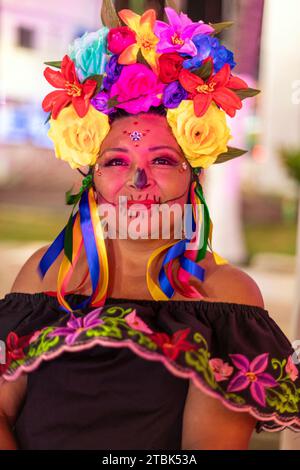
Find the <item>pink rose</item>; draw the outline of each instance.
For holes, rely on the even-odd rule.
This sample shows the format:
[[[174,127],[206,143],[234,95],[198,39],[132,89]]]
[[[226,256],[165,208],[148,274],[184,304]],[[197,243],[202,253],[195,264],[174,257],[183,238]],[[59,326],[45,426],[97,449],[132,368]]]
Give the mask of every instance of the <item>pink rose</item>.
[[[126,26],[121,26],[123,27],[114,28],[110,30],[107,37],[108,45],[108,49],[114,54],[119,54],[125,50],[128,46],[136,42],[136,37],[135,33],[131,29]]]
[[[291,380],[294,381],[298,378],[299,373],[297,368],[293,361],[291,356],[289,356],[288,361],[285,368],[286,373],[289,375]]]
[[[119,103],[116,106],[132,114],[137,114],[140,112],[147,112],[151,106],[159,106],[162,102],[162,93],[164,88],[164,84],[159,79],[150,68],[142,64],[133,64],[123,68],[119,78],[116,83],[112,86],[110,94],[111,98],[115,97]]]

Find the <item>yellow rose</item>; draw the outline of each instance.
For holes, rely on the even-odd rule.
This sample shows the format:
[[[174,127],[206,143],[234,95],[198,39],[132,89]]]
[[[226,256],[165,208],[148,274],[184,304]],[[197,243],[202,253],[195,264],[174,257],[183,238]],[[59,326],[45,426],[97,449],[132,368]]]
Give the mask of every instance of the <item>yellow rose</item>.
[[[78,116],[73,106],[73,104],[61,110],[57,119],[50,119],[50,128],[48,135],[54,143],[56,157],[69,163],[73,170],[82,166],[91,165],[95,164],[102,142],[110,130],[110,127],[107,115],[98,111],[92,106],[90,106],[87,114],[82,118]]]
[[[194,112],[194,105],[192,100],[183,100],[177,108],[173,109],[168,109],[167,118],[169,124],[178,143],[182,149],[187,159],[192,167],[198,167],[207,168],[214,163],[220,154],[227,151],[227,144],[229,139],[232,138],[229,127],[227,125],[225,112],[221,110],[213,103],[210,106],[205,114],[201,117],[197,117]]]

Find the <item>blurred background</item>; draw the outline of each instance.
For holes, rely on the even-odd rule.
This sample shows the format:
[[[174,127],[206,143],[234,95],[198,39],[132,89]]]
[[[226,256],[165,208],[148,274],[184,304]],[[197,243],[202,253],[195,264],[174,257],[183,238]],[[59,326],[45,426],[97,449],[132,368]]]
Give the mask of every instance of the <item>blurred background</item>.
[[[300,306],[298,290],[300,283],[300,265],[297,254],[297,240],[300,170],[300,54],[297,47],[300,43],[300,0],[217,0],[178,0],[176,5],[193,19],[214,23],[231,20],[235,22],[234,26],[224,31],[221,38],[226,46],[234,52],[237,65],[233,72],[246,80],[251,87],[261,89],[262,93],[254,99],[246,100],[242,109],[230,124],[234,138],[230,145],[250,150],[245,156],[225,164],[214,165],[204,175],[203,186],[214,227],[213,236],[213,249],[232,263],[239,266],[256,280],[264,297],[266,309],[291,340],[300,338]],[[101,25],[100,14],[101,0],[0,0],[0,260],[0,293],[2,298],[9,291],[20,267],[35,250],[53,240],[65,225],[71,209],[65,205],[65,192],[80,180],[79,175],[55,157],[47,133],[46,115],[41,108],[41,101],[51,89],[43,76],[44,61],[61,60],[72,40],[87,31],[96,31]],[[293,433],[263,433],[252,438],[251,449],[300,448],[299,438]],[[117,9],[130,8],[139,13],[146,8],[155,8],[159,18],[163,19],[164,1],[116,0]]]

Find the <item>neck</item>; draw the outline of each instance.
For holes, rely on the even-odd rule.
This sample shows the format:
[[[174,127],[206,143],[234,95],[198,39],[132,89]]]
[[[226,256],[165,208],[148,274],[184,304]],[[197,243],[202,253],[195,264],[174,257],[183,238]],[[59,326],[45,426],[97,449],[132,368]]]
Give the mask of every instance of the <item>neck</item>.
[[[109,275],[110,285],[108,295],[112,297],[133,297],[146,298],[151,296],[147,287],[146,274],[148,261],[152,253],[158,248],[166,245],[173,240],[166,240],[162,239],[154,240],[111,239],[107,239],[107,249],[109,260]],[[156,280],[160,268],[162,258],[165,253],[159,256],[153,261],[151,271],[152,275]],[[179,241],[174,239],[173,241]]]

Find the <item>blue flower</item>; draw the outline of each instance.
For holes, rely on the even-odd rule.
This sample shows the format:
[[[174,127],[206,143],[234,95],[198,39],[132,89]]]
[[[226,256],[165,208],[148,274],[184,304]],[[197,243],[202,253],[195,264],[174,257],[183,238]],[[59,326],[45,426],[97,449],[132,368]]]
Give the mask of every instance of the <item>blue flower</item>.
[[[208,35],[198,34],[192,39],[197,49],[197,55],[191,59],[189,59],[183,62],[183,67],[189,69],[197,68],[201,66],[204,60],[208,58],[209,56],[212,57],[214,66],[214,71],[217,72],[222,69],[223,66],[228,63],[232,70],[236,64],[234,60],[234,56],[233,53],[220,43],[219,39]]]
[[[108,59],[107,40],[108,28],[104,27],[95,32],[86,33],[82,36],[75,39],[73,43],[69,47],[69,56],[75,63],[77,75],[81,82],[91,75],[102,74],[104,73],[106,64]]]

